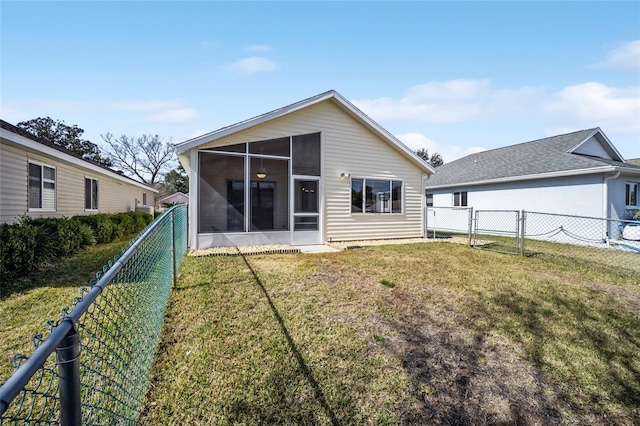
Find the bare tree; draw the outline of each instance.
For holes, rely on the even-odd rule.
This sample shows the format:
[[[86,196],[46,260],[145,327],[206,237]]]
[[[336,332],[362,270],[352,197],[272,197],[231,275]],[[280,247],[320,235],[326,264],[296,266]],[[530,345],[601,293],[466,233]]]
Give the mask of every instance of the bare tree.
[[[108,146],[106,150],[113,162],[114,167],[119,168],[124,174],[147,184],[155,184],[159,182],[161,177],[171,169],[171,164],[174,159],[174,148],[170,141],[166,141],[158,136],[150,134],[135,138],[123,135],[116,139],[110,132],[101,136],[103,140]]]

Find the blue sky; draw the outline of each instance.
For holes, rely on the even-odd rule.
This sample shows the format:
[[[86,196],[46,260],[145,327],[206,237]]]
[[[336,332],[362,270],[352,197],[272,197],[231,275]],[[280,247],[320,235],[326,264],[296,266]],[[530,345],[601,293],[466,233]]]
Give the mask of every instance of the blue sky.
[[[86,138],[99,144],[103,133],[138,135],[151,132],[180,142],[334,88],[414,150],[422,147],[442,154],[445,162],[475,152],[599,125],[625,158],[640,157],[640,2],[581,1],[547,2],[159,2],[61,2],[1,1],[1,118],[12,123],[45,115],[84,128]]]

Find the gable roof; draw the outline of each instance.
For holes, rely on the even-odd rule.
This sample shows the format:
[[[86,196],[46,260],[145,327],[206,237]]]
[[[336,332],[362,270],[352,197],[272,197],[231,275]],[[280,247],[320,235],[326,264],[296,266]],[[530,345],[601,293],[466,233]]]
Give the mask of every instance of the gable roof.
[[[158,200],[156,200],[156,204],[162,203],[167,200],[176,197],[180,197],[180,196],[184,197],[188,199],[189,197],[188,193],[186,194],[180,191],[179,191]]]
[[[592,128],[495,149],[472,154],[436,168],[436,173],[426,179],[426,186],[430,188],[440,188],[463,185],[473,185],[561,176],[566,176],[623,170],[640,174],[640,167],[626,162],[599,128]],[[596,148],[610,158],[603,158],[583,154],[589,151],[589,147],[592,151]]]
[[[435,169],[419,157],[408,147],[333,89],[292,104],[214,131],[174,145],[179,156],[186,151],[193,149],[216,140],[239,132],[322,102],[331,101],[375,134],[388,143],[424,171],[428,173],[434,173]]]
[[[158,193],[159,191],[150,186],[132,179],[96,162],[84,159],[82,155],[55,144],[47,139],[40,138],[20,128],[0,119],[0,136],[5,139],[25,149],[30,149],[88,169],[97,173],[101,173],[133,185]]]

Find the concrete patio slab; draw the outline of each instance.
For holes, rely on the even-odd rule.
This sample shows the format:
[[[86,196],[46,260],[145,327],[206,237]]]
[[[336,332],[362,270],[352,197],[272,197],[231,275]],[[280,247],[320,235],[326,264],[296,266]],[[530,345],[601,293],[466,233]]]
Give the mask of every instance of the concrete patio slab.
[[[296,248],[300,249],[301,253],[320,253],[339,252],[340,250],[335,248],[320,244],[318,245],[310,245],[296,246]]]

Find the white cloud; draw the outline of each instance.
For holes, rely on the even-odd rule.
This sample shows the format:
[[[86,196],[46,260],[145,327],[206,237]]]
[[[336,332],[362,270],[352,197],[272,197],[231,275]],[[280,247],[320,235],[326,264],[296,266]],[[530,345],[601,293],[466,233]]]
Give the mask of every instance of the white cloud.
[[[526,126],[532,125],[544,130],[549,136],[587,128],[600,127],[611,137],[624,137],[619,140],[640,140],[640,86],[624,87],[614,87],[598,82],[588,82],[564,87],[556,91],[540,88],[524,87],[495,89],[488,79],[472,80],[455,80],[440,82],[430,82],[408,88],[405,96],[398,98],[386,97],[351,101],[375,120],[386,126],[392,123],[402,123],[403,128],[424,123],[435,125],[456,125],[465,126],[485,123],[484,127],[495,125],[496,133],[516,123]],[[439,144],[420,133],[405,133],[397,137],[413,149],[425,148],[441,154],[446,162],[482,150],[479,146],[462,147]]]
[[[235,72],[243,74],[248,74],[265,71],[274,71],[277,67],[277,63],[266,58],[262,57],[249,57],[237,61],[229,65],[228,68],[229,71]]]
[[[126,100],[109,103],[106,107],[108,110],[127,112],[154,112],[179,107],[183,105],[183,101],[179,100],[163,100],[155,99],[157,100],[141,101]]]
[[[199,118],[200,114],[196,109],[187,107],[183,101],[179,99],[170,100],[154,99],[155,100],[142,101],[126,100],[113,102],[106,105],[106,109],[111,111],[128,114],[128,122],[133,123],[145,122],[158,123],[182,123],[192,121]]]
[[[640,134],[640,87],[618,88],[610,87],[598,82],[590,82],[566,87],[560,91],[552,94],[546,101],[541,104],[539,113],[544,116],[552,128],[566,128],[567,126],[575,128],[587,128],[597,126],[601,127],[607,132],[629,134]]]
[[[265,52],[273,50],[272,46],[261,44],[251,44],[244,48],[248,51],[257,52]]]
[[[637,75],[640,73],[640,40],[635,40],[633,41],[621,44],[610,51],[607,58],[603,61],[592,65],[593,68],[620,70]]]
[[[383,121],[398,121],[403,122],[412,121],[432,123],[452,123],[487,119],[524,110],[527,106],[539,98],[545,89],[525,87],[514,89],[507,89],[495,90],[488,79],[474,80],[459,79],[441,82],[429,82],[409,88],[406,95],[400,99],[395,99],[387,97],[372,99],[354,100],[353,103],[376,120]]]
[[[438,152],[446,163],[447,163],[468,155],[486,150],[486,148],[475,146],[463,147],[452,145],[444,145],[436,142],[420,133],[407,133],[395,135],[397,138],[414,151],[418,150],[422,148],[427,149],[430,155]]]
[[[180,108],[178,109],[171,109],[151,114],[146,117],[147,121],[162,123],[179,123],[188,122],[196,119],[200,117],[200,113],[196,110],[192,108]]]

